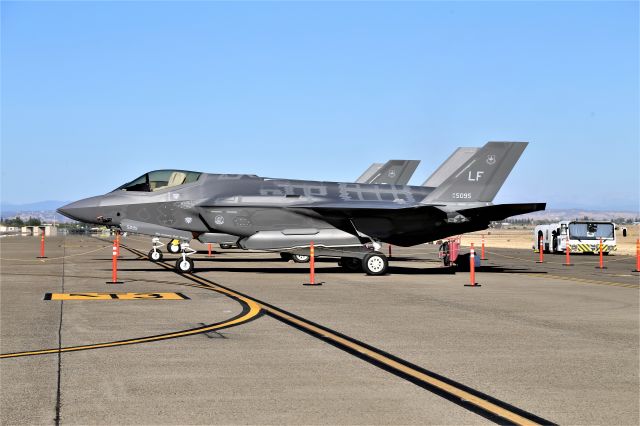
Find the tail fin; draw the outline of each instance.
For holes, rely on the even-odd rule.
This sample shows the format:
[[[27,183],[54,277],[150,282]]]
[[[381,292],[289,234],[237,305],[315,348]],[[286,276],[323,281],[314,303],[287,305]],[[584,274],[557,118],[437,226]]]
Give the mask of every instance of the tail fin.
[[[373,163],[355,182],[355,183],[364,184],[368,182],[380,169],[385,164],[381,163]]]
[[[491,202],[504,182],[517,161],[528,144],[527,142],[488,142],[465,162],[450,176],[430,194],[425,198],[424,202]]]
[[[460,147],[455,150],[432,174],[421,186],[436,188],[440,185],[450,176],[464,163],[472,157],[480,148],[472,147]]]
[[[390,160],[383,165],[373,164],[355,183],[378,184],[406,185],[418,166],[420,162],[419,160]]]

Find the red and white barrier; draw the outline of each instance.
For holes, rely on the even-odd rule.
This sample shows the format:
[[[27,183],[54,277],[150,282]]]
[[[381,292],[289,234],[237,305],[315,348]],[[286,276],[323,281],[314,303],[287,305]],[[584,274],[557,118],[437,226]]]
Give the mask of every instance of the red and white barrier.
[[[46,258],[45,253],[45,229],[43,228],[42,230],[40,244],[40,256],[36,257],[42,259]]]
[[[601,270],[606,269],[608,268],[604,266],[603,261],[603,243],[602,238],[600,238],[599,245],[599,266],[596,266],[596,269],[600,269]]]
[[[480,287],[481,285],[476,282],[475,277],[475,254],[474,243],[471,243],[469,260],[470,258],[470,284],[465,284],[465,286],[472,287]]]
[[[105,283],[110,284],[120,284],[124,283],[122,281],[118,281],[117,276],[117,271],[118,247],[118,237],[116,236],[114,240],[112,252],[112,280]]]
[[[315,256],[314,241],[310,242],[310,249],[309,253],[310,257],[310,279],[308,283],[303,283],[303,285],[310,286],[319,286],[323,284],[321,283],[316,283],[315,280]]]
[[[535,262],[537,263],[544,263],[544,244],[542,238],[539,241],[539,260]]]
[[[565,263],[562,264],[565,266],[573,266],[573,265],[570,261],[570,246],[568,242],[567,240],[565,250],[565,254],[566,258],[565,259]]]

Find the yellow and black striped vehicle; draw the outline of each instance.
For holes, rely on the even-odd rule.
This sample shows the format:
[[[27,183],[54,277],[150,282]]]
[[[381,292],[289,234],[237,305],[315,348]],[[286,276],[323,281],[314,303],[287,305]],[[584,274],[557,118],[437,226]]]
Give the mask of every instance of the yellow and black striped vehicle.
[[[568,244],[571,253],[588,253],[599,254],[601,249],[604,255],[617,250],[615,230],[615,223],[606,221],[576,220],[574,221],[562,221],[555,223],[536,226],[534,230],[533,249],[537,252],[541,249],[549,253],[564,253]]]

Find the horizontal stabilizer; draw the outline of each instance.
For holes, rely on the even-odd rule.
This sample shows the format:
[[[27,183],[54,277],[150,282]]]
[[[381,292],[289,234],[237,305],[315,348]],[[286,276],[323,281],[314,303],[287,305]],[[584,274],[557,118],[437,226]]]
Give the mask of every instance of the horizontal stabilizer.
[[[473,219],[478,219],[488,221],[500,221],[509,217],[533,212],[543,210],[546,208],[546,203],[525,203],[521,204],[501,204],[458,210],[459,213],[468,218]]]

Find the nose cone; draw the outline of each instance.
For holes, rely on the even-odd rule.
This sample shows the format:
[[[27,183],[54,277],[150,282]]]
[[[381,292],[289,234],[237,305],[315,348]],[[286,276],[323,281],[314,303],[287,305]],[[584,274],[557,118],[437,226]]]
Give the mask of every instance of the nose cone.
[[[100,214],[99,212],[100,208],[100,199],[103,198],[99,196],[97,197],[92,197],[73,202],[57,209],[57,212],[71,219],[87,223],[99,223],[97,219]]]

